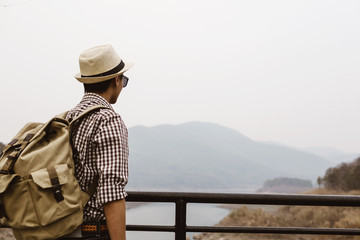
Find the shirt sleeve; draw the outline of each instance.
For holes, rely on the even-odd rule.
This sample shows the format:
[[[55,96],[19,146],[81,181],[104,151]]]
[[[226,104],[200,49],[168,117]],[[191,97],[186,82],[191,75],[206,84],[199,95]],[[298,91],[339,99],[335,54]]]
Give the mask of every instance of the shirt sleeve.
[[[104,204],[113,201],[125,198],[127,194],[125,190],[125,186],[128,181],[128,157],[129,153],[128,144],[128,131],[119,114],[108,118],[100,125],[99,131],[96,135],[96,165],[99,176],[97,194],[97,199],[99,203]]]

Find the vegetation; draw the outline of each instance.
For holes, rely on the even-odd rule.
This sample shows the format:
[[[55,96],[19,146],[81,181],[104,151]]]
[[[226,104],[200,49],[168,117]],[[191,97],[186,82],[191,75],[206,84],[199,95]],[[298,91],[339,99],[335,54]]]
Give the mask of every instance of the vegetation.
[[[347,163],[343,163],[338,166],[333,168],[329,168],[326,172],[323,178],[318,177],[318,184],[323,185],[326,189],[346,191],[356,190],[360,190],[360,158],[356,158],[353,162]]]
[[[281,185],[283,185],[295,187],[305,187],[312,188],[312,184],[310,180],[306,180],[294,178],[281,177],[283,178],[277,178],[270,180],[265,181],[264,186],[265,187],[273,187]]]
[[[310,190],[313,188],[312,184],[310,180],[307,180],[295,178],[282,177],[280,178],[276,178],[269,180],[265,181],[262,188],[259,189],[255,192],[281,193],[294,193],[305,192]]]
[[[4,228],[0,228],[0,240],[11,240],[16,239],[13,237],[12,230],[10,229]],[[5,145],[1,141],[0,144],[0,154],[1,156],[1,151],[2,151]]]
[[[217,225],[220,226],[253,226],[276,227],[308,227],[331,228],[358,228],[360,224],[360,209],[356,208],[336,207],[327,207],[283,206],[274,211],[268,211],[263,208],[252,209],[246,206],[243,206],[235,210],[234,210]],[[202,240],[253,240],[257,239],[276,240],[280,240],[284,239],[291,240],[360,240],[360,236],[336,236],[314,235],[288,235],[268,234],[264,235],[248,234],[228,234],[220,233],[216,234],[208,233],[197,235],[195,239]],[[343,192],[335,192],[330,190],[320,189],[309,192],[311,194],[346,194]],[[360,191],[345,193],[347,194],[360,195]]]
[[[253,226],[276,227],[306,227],[329,228],[359,228],[360,224],[360,208],[342,207],[319,207],[297,206],[285,206],[279,207],[274,211],[268,211],[265,207],[260,207],[255,209],[245,206],[234,210],[217,225],[222,226]],[[324,177],[317,178],[318,185],[326,187],[307,192],[311,194],[344,195],[360,195],[360,157],[352,162],[348,163],[343,163],[336,167],[327,169]],[[260,239],[275,240],[280,240],[284,239],[295,240],[360,240],[360,236],[338,236],[316,235],[286,235],[268,234],[264,235],[248,234],[240,234],[206,233],[197,235],[195,239],[202,240],[213,240],[217,239],[226,240],[256,240]],[[282,183],[281,179],[275,179],[266,182],[264,186],[272,187]]]
[[[15,236],[14,238],[13,233],[11,229],[7,228],[0,228],[0,240],[15,240]]]

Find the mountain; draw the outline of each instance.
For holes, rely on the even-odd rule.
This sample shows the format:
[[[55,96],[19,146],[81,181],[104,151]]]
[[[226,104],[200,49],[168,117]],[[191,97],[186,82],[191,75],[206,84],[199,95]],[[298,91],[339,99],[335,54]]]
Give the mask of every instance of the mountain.
[[[130,150],[129,167],[130,175],[128,190],[168,190],[181,191],[185,190],[218,191],[239,191],[253,190],[259,187],[268,179],[279,177],[293,177],[307,179],[315,182],[317,177],[324,174],[325,170],[333,164],[329,161],[316,155],[287,147],[257,142],[232,129],[212,123],[198,122],[191,122],[178,125],[161,125],[153,127],[136,126],[129,129],[129,142]]]
[[[360,156],[360,154],[358,153],[348,153],[334,148],[322,147],[310,147],[306,148],[303,148],[302,150],[316,155],[328,160],[335,164],[339,164],[344,162],[348,162],[352,161]]]

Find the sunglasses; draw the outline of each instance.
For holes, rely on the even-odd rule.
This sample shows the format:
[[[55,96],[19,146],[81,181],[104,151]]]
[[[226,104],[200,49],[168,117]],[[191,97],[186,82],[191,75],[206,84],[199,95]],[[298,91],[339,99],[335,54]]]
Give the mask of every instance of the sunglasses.
[[[127,85],[129,80],[129,78],[124,75],[121,76],[121,78],[123,83],[123,87],[124,89]]]

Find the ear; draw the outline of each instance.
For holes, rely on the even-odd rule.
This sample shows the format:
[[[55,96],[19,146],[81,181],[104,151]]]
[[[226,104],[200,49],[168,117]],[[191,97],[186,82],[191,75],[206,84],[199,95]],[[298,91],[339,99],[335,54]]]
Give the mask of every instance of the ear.
[[[120,75],[118,76],[117,76],[113,82],[115,86],[119,86],[121,83]]]

